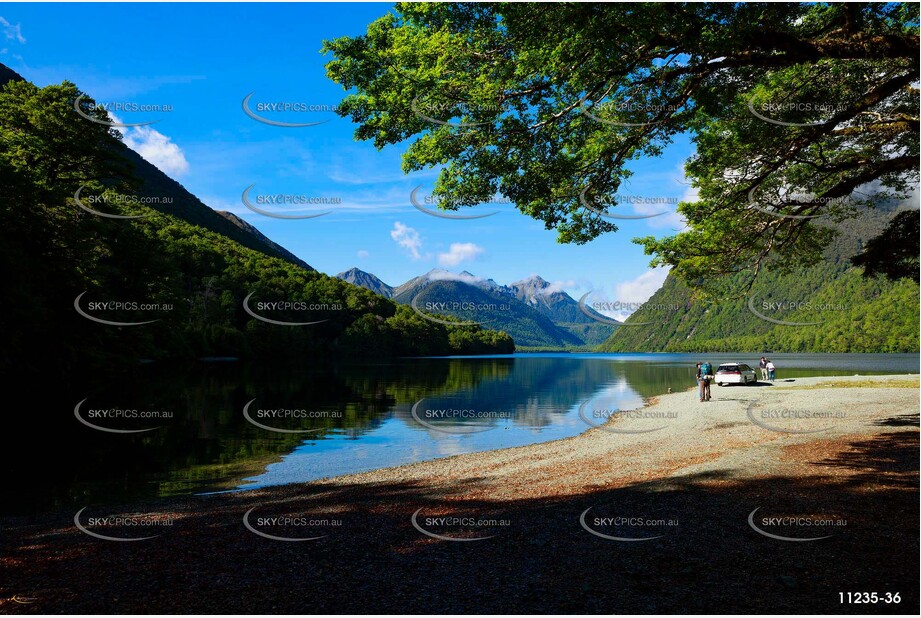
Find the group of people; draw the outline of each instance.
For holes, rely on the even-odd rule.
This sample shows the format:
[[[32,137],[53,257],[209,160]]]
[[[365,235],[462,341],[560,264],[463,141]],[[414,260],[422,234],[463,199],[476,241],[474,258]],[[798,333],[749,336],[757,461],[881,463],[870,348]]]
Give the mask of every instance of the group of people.
[[[706,402],[711,400],[711,394],[710,383],[715,378],[712,366],[709,362],[703,362],[696,363],[696,378],[699,388],[699,397],[701,402]],[[776,368],[773,362],[765,357],[761,357],[759,364],[759,368],[761,372],[761,377],[763,381],[774,382]]]
[[[759,366],[761,373],[762,380],[774,382],[775,377],[775,366],[773,362],[765,357],[760,357]]]

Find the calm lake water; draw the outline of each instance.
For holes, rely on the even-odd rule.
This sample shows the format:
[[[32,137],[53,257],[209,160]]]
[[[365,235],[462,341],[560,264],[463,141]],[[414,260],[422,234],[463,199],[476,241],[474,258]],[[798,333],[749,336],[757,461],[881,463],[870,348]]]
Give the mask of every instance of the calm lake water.
[[[130,502],[157,497],[246,489],[306,481],[459,454],[542,442],[577,435],[601,420],[579,413],[581,405],[591,401],[590,408],[616,412],[641,407],[644,398],[694,387],[694,365],[700,354],[515,354],[507,356],[407,359],[378,364],[342,364],[300,369],[269,369],[232,363],[204,365],[181,372],[152,366],[128,380],[99,380],[68,393],[50,391],[34,395],[41,413],[23,420],[47,454],[36,455],[45,465],[15,460],[6,467],[14,480],[6,485],[0,514],[31,513],[52,509]],[[820,375],[919,373],[919,355],[773,354],[778,380]],[[711,354],[706,358],[715,365],[732,360],[756,365],[758,355]],[[715,398],[727,389],[714,388]]]

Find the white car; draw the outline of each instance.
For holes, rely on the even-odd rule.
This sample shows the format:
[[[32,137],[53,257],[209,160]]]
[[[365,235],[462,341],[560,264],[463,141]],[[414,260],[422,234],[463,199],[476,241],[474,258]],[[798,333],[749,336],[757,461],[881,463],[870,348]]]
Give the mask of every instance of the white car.
[[[723,363],[717,369],[715,379],[716,383],[720,386],[731,384],[742,384],[757,383],[757,378],[756,373],[749,365],[742,363]]]

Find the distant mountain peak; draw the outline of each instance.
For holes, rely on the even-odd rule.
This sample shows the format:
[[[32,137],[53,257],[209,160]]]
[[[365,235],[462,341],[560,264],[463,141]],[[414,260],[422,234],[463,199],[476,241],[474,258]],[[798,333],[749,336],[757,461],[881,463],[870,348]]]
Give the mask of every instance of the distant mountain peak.
[[[444,269],[434,268],[422,277],[430,281],[457,281],[471,285],[483,285],[485,280],[472,274],[466,270],[459,273],[455,273]]]
[[[559,284],[549,283],[537,274],[507,286],[465,270],[456,273],[440,268],[434,268],[425,274],[412,278],[394,289],[392,299],[399,303],[409,304],[416,299],[436,302],[450,300],[467,302],[471,305],[493,305],[505,308],[487,316],[492,327],[509,332],[520,346],[563,347],[570,345],[593,345],[606,340],[612,331],[612,327],[594,319],[579,307],[579,303],[561,289]],[[476,321],[485,317],[458,309],[453,315],[461,319]]]
[[[360,269],[356,267],[353,267],[348,270],[337,274],[336,278],[340,279],[354,285],[364,288],[388,298],[393,298],[394,288],[388,285],[376,276]]]
[[[541,289],[552,285],[538,274],[533,274],[526,278],[519,281],[514,282],[509,285],[509,287],[533,287]]]

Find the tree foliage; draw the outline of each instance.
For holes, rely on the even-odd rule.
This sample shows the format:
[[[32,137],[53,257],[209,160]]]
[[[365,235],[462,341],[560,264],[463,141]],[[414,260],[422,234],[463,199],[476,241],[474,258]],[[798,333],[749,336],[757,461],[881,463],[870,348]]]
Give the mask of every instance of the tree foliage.
[[[690,133],[697,149],[685,170],[700,197],[679,207],[690,228],[670,238],[637,238],[656,265],[670,265],[686,281],[705,288],[723,275],[746,272],[736,283],[749,286],[769,255],[788,266],[815,264],[832,235],[829,228],[816,228],[813,217],[845,218],[879,198],[903,196],[918,176],[918,13],[909,3],[399,3],[394,11],[370,24],[363,35],[326,41],[323,50],[332,54],[326,73],[347,90],[339,111],[357,123],[356,139],[372,140],[378,148],[410,140],[402,161],[405,172],[442,165],[435,191],[445,209],[473,206],[501,192],[526,213],[558,231],[560,242],[583,243],[617,228],[611,218],[585,204],[609,202],[630,176],[630,161],[659,155],[677,134]],[[877,196],[854,194],[873,182]]]

